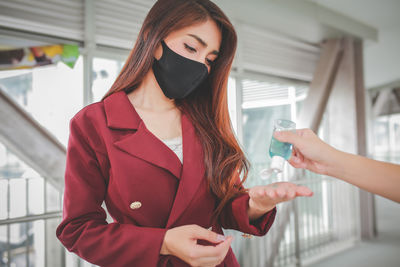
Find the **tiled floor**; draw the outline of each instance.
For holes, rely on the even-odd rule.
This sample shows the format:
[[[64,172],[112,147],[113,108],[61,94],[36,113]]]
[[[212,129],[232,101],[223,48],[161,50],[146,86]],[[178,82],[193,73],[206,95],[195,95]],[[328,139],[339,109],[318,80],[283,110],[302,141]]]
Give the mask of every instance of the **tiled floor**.
[[[378,237],[371,241],[365,242],[361,242],[353,248],[323,260],[310,266],[311,267],[392,267],[400,267],[400,204],[378,197],[376,199],[378,233]]]

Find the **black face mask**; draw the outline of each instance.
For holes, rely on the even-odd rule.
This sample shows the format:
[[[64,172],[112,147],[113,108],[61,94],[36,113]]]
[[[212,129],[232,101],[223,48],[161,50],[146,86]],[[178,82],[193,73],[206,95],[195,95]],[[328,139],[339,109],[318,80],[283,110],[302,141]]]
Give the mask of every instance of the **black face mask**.
[[[163,52],[161,57],[159,60],[155,59],[152,68],[156,79],[165,96],[171,99],[180,99],[184,98],[196,89],[208,76],[208,70],[205,64],[189,59],[174,52],[166,45],[164,41],[161,41]]]

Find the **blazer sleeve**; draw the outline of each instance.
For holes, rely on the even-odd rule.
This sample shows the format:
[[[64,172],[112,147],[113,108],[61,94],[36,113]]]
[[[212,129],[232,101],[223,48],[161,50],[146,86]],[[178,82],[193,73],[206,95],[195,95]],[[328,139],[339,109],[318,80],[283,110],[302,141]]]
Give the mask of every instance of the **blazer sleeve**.
[[[65,177],[65,186],[63,206],[63,218],[56,231],[56,236],[69,251],[94,264],[102,266],[156,266],[160,256],[160,251],[166,229],[139,227],[131,224],[107,223],[105,210],[101,206],[106,194],[107,180],[104,176],[98,158],[99,153],[92,149],[87,139],[80,129],[73,117],[70,122],[70,134],[68,144]]]
[[[273,223],[277,212],[276,207],[266,213],[256,220],[250,221],[248,216],[247,211],[249,207],[249,201],[250,197],[248,193],[239,195],[235,198],[228,204],[224,208],[221,213],[219,217],[220,222],[222,227],[226,229],[233,229],[245,233],[258,236],[262,236],[266,234],[269,230]]]

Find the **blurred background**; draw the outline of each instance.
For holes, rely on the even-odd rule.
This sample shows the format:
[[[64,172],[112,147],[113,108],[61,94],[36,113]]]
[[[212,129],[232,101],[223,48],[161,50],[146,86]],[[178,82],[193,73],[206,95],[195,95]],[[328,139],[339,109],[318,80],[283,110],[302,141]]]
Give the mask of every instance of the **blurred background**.
[[[232,231],[225,232],[236,236],[232,247],[243,267],[271,266],[400,266],[400,205],[362,191],[341,181],[286,166],[284,174],[268,181],[259,179],[259,171],[268,166],[270,159],[268,153],[274,119],[291,119],[300,127],[311,127],[324,140],[338,149],[400,164],[400,0],[214,0],[232,21],[238,34],[238,48],[229,82],[229,108],[233,127],[252,165],[247,186],[270,183],[277,180],[296,181],[310,187],[315,192],[313,197],[279,205],[277,218],[269,233],[264,237],[244,238]],[[0,266],[14,267],[21,266],[93,266],[65,250],[55,237],[55,229],[61,219],[63,183],[69,120],[84,106],[100,100],[113,83],[133,46],[143,20],[155,0],[0,0]]]

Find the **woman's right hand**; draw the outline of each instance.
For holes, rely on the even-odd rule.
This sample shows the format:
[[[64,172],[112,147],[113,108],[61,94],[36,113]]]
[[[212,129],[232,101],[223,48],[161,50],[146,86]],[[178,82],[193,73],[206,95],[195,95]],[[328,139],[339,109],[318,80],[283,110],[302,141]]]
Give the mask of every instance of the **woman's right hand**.
[[[221,263],[224,259],[230,247],[233,237],[229,236],[225,237],[214,232],[201,227],[197,225],[185,225],[167,230],[164,239],[160,252],[163,255],[174,255],[192,266],[215,266]],[[197,239],[206,240],[217,245],[215,246],[206,246],[197,244]]]

